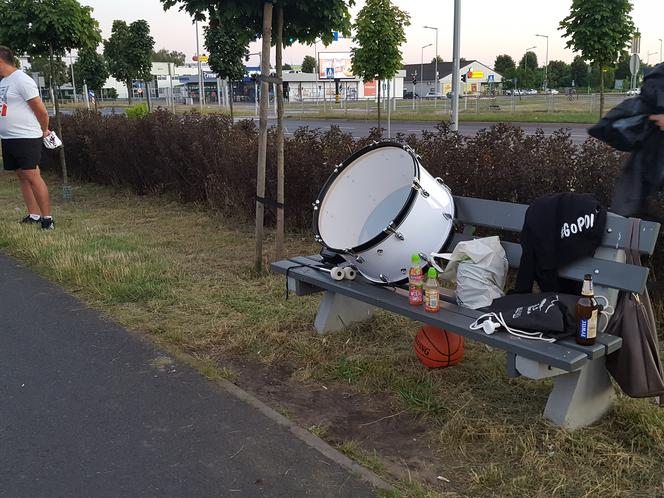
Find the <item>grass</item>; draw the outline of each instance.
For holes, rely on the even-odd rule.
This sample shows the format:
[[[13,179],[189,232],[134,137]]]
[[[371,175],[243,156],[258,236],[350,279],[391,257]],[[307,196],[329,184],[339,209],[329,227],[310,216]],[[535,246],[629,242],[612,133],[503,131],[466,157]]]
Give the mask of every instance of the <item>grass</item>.
[[[166,198],[140,197],[93,185],[76,185],[73,203],[54,202],[58,230],[48,234],[16,223],[23,211],[17,184],[11,175],[0,176],[0,249],[20,259],[125,326],[145,334],[172,355],[185,358],[209,378],[237,380],[239,373],[223,359],[234,356],[276,370],[287,365],[291,381],[305,391],[314,385],[336,386],[365,400],[388,401],[394,413],[402,412],[427,428],[416,443],[428,454],[419,471],[401,460],[410,439],[404,434],[403,446],[377,451],[370,438],[351,436],[336,444],[346,453],[395,482],[402,496],[429,498],[441,496],[502,497],[664,497],[664,411],[646,401],[620,398],[615,411],[596,426],[573,432],[553,427],[540,417],[551,383],[506,378],[503,355],[478,343],[467,342],[465,360],[453,369],[425,370],[417,361],[411,347],[418,324],[382,311],[369,321],[342,332],[322,337],[311,332],[319,296],[284,299],[284,282],[280,276],[252,274],[253,230],[239,220],[223,219],[203,207],[185,206]],[[290,233],[286,245],[290,256],[315,251],[309,237]],[[325,438],[332,430],[321,413],[311,431]],[[170,360],[163,358],[157,367],[168,368]],[[50,179],[53,193],[58,191],[56,179]],[[451,483],[435,480],[437,475],[445,476]],[[297,420],[298,412],[287,408]]]

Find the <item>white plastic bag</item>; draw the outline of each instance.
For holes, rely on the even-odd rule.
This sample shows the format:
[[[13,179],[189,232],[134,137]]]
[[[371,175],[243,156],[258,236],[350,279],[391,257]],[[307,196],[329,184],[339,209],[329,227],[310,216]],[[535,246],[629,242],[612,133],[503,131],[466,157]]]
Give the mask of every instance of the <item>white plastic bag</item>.
[[[476,309],[491,305],[494,299],[504,296],[504,291],[508,269],[508,263],[505,252],[497,235],[492,237],[475,239],[458,243],[453,252],[444,254],[435,255],[450,261],[441,276],[445,281],[456,282],[456,289],[457,303],[461,306]]]

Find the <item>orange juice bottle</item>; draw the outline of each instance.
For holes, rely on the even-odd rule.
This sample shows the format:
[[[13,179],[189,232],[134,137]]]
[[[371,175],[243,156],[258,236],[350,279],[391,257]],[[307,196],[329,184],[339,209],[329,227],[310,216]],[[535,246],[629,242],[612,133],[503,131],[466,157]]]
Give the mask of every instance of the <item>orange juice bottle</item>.
[[[412,265],[409,271],[409,304],[418,306],[423,304],[423,291],[424,277],[421,262],[421,257],[417,254],[413,254],[411,259],[412,261]]]
[[[440,310],[440,306],[439,283],[437,279],[437,272],[435,268],[429,268],[427,275],[428,278],[424,284],[424,307],[425,311],[435,313]]]

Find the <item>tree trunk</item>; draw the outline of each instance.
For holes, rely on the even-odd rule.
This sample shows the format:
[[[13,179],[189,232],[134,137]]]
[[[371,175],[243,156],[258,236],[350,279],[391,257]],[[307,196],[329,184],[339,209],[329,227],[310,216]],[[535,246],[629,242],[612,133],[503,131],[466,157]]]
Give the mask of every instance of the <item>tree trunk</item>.
[[[382,135],[381,118],[381,84],[380,80],[377,80],[377,102],[378,124],[378,131],[380,135],[381,137]]]
[[[273,3],[265,1],[263,12],[262,50],[261,65],[261,81],[258,155],[256,196],[257,194],[256,211],[256,219],[255,234],[256,240],[254,268],[257,273],[262,273],[264,225],[264,206],[266,171],[267,145],[268,133],[267,135],[269,103],[269,82],[264,79],[270,76],[270,57]]]
[[[132,82],[129,80],[127,80],[126,84],[128,92],[128,105],[131,106],[132,104],[133,99],[132,98]]]
[[[146,96],[146,100],[148,112],[152,112],[151,88],[151,83],[146,80],[144,81]]]
[[[61,122],[61,115],[58,96],[56,89],[54,86],[55,78],[54,53],[51,43],[49,45],[49,55],[50,77],[51,88],[53,92],[53,97],[55,108],[55,113],[57,134],[64,143]],[[63,194],[64,200],[69,200],[69,193],[67,188],[68,184],[68,177],[65,154],[64,145],[58,148],[63,180]]]
[[[284,198],[285,185],[284,144],[284,108],[283,85],[282,77],[283,73],[283,32],[284,18],[283,7],[279,6],[277,14],[275,46],[276,46],[276,76],[278,80],[276,88],[277,115],[277,221],[275,242],[276,256],[276,260],[282,259],[284,252],[285,227]]]
[[[604,87],[604,73],[602,68],[601,65],[599,69],[600,73],[600,119],[604,114],[604,106],[605,102]]]
[[[230,115],[234,123],[234,119],[233,96],[233,87],[232,82],[229,78],[228,84],[229,88],[229,99]]]

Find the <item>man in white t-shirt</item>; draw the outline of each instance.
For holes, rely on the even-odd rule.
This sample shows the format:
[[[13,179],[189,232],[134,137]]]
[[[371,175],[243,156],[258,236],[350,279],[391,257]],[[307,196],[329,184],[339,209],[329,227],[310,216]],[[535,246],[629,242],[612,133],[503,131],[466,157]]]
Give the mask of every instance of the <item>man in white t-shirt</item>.
[[[16,68],[14,54],[9,48],[0,45],[0,121],[0,135],[4,169],[15,172],[20,182],[21,190],[29,214],[20,221],[27,224],[39,224],[43,230],[52,230],[55,226],[51,214],[48,189],[40,173],[39,167],[43,145],[43,138],[50,134],[48,113],[39,95],[39,90],[31,77]]]

